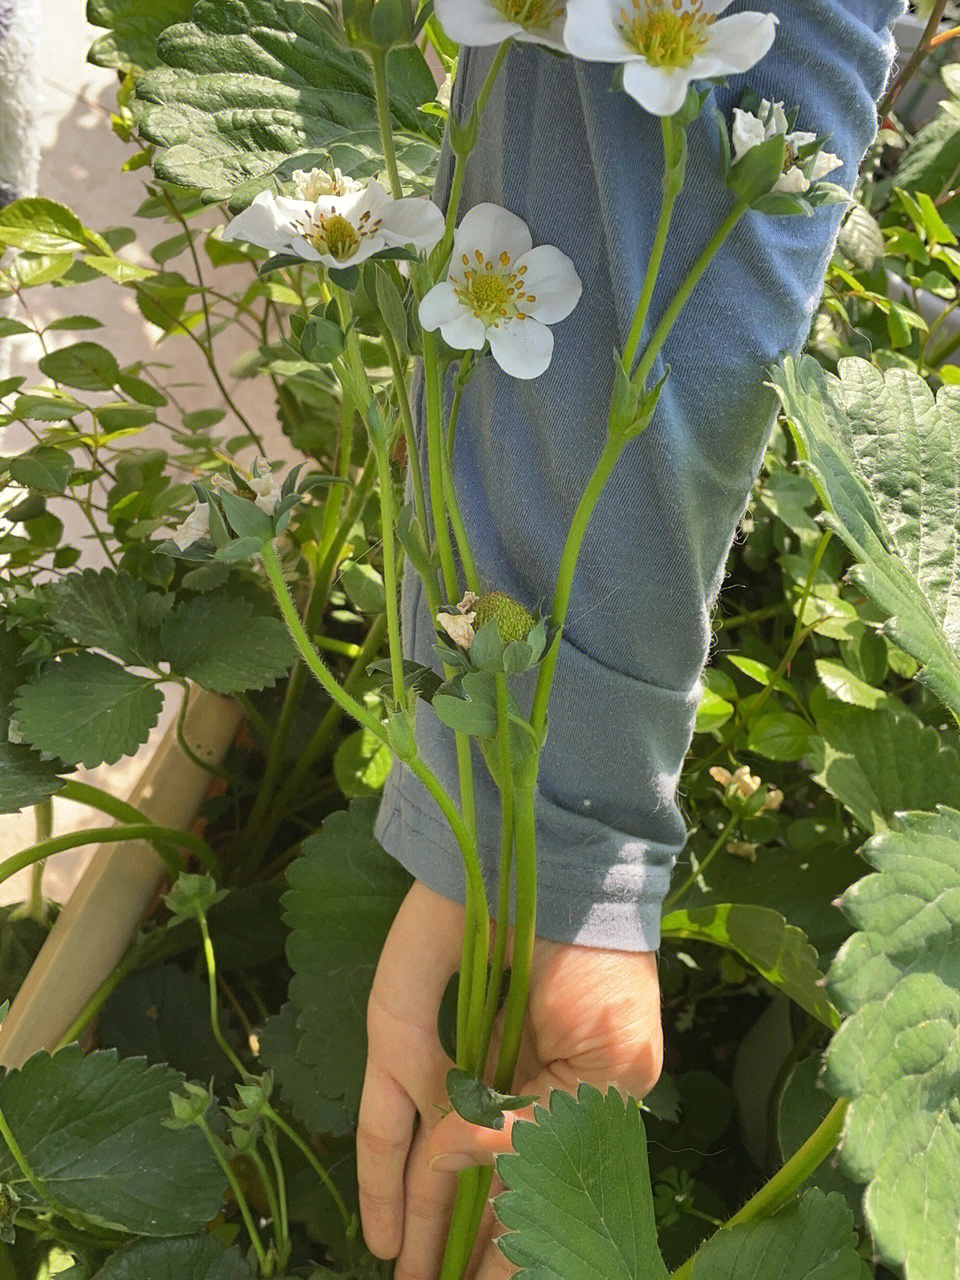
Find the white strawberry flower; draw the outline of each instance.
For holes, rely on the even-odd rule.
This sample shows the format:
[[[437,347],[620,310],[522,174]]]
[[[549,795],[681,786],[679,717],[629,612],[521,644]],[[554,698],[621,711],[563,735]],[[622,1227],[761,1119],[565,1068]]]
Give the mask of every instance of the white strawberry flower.
[[[332,175],[319,168],[308,170],[295,170],[292,175],[295,199],[314,202],[328,195],[342,196],[363,190],[364,184],[342,173],[339,168],[335,168]]]
[[[443,236],[444,218],[438,207],[426,197],[392,198],[375,179],[362,186],[340,176],[345,193],[324,195],[314,199],[299,199],[263,192],[225,228],[223,240],[244,240],[273,252],[289,253],[335,270],[362,262],[384,249],[410,245],[419,250],[432,249]]]
[[[517,216],[494,204],[479,204],[467,212],[456,231],[447,279],[433,287],[422,300],[419,310],[420,322],[428,332],[439,329],[445,341],[456,350],[482,350],[488,341],[493,358],[506,373],[519,379],[533,379],[544,372],[552,359],[554,339],[548,326],[566,318],[578,303],[583,287],[570,259],[557,248],[545,245],[534,248],[528,225]]]
[[[204,502],[198,502],[196,506],[190,511],[184,520],[171,534],[171,539],[180,550],[184,551],[198,541],[210,535],[210,513],[208,504]]]
[[[543,44],[563,50],[563,32],[566,4],[561,0],[436,0],[435,13],[450,38],[460,45],[480,46],[500,44],[511,37],[519,41]]]
[[[669,116],[681,111],[691,82],[745,72],[767,54],[774,40],[778,19],[774,14],[747,10],[725,18],[719,17],[733,0],[568,0],[564,38],[567,49],[579,59],[623,64],[623,89],[653,115]]]
[[[775,185],[774,190],[794,194],[803,194],[814,183],[821,180],[843,164],[842,160],[834,154],[821,150],[814,156],[811,163],[797,164],[796,159],[801,151],[817,141],[817,134],[805,131],[790,131],[783,103],[772,103],[765,99],[761,101],[757,114],[735,107],[731,136],[735,159],[739,161],[748,151],[780,133],[786,139],[786,164],[783,173]]]
[[[246,481],[256,495],[254,501],[256,506],[270,516],[274,514],[281,497],[281,485],[277,476],[270,468],[265,459],[258,459],[254,465],[254,472]]]

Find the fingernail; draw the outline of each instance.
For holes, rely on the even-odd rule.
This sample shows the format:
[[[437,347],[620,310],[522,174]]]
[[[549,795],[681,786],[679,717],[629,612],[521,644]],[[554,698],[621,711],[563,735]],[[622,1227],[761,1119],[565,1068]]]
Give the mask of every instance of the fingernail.
[[[440,1173],[455,1173],[476,1166],[477,1162],[473,1155],[465,1152],[445,1152],[434,1157],[429,1161],[429,1166],[432,1171]]]

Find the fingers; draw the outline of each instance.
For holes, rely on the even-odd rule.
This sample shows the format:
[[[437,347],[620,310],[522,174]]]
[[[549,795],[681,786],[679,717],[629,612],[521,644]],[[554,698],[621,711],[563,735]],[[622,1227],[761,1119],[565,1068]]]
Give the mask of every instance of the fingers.
[[[426,1128],[421,1128],[416,1137],[407,1164],[404,1192],[404,1215],[402,1248],[396,1266],[393,1280],[434,1280],[440,1271],[450,1214],[457,1189],[457,1178],[452,1174],[434,1171],[430,1168],[428,1152],[429,1135]]]
[[[395,1258],[401,1247],[403,1236],[404,1197],[403,1193],[404,1173],[416,1117],[416,1105],[398,1082],[371,1060],[368,1064],[360,1109],[357,1138],[358,1177],[361,1213],[365,1240],[372,1253],[381,1258]]]

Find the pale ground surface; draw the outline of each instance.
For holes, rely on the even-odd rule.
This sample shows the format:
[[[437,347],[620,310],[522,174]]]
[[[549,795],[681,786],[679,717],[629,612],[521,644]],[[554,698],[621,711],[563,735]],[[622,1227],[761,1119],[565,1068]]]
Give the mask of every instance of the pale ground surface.
[[[68,204],[94,230],[116,225],[135,226],[140,242],[150,244],[173,235],[178,229],[161,220],[134,222],[133,213],[144,197],[142,173],[121,174],[120,167],[131,152],[112,133],[108,116],[115,99],[116,76],[86,63],[86,50],[99,32],[84,21],[82,0],[47,0],[43,7],[42,46],[42,159],[38,194]],[[69,290],[35,289],[27,297],[42,321],[79,311],[99,318],[105,327],[94,332],[53,334],[60,346],[87,336],[112,350],[122,365],[149,353],[159,333],[142,319],[131,294],[106,280]],[[161,345],[159,357],[175,365],[168,373],[187,409],[219,403],[200,353],[187,340],[173,338]],[[160,722],[139,754],[116,765],[76,774],[125,798],[176,708],[176,698],[169,698]],[[47,895],[64,901],[91,852],[86,850],[58,855],[48,863],[44,884]],[[33,812],[0,817],[0,858],[34,842]],[[88,808],[54,798],[54,833],[101,825],[108,820]],[[257,417],[257,392],[251,382],[238,384],[225,375],[235,354],[227,345],[218,348],[219,362],[231,391],[247,415]],[[11,341],[10,374],[25,374],[35,383],[36,341],[28,338]],[[0,902],[19,901],[25,895],[28,871],[0,886]],[[11,430],[3,443],[12,452],[23,443]],[[275,438],[267,441],[274,457],[283,451]],[[100,563],[92,550],[83,563]],[[72,511],[59,512],[71,528]],[[136,254],[135,245],[122,250],[125,257]],[[167,269],[179,269],[182,263],[172,260]],[[268,402],[264,421],[273,419]]]
[[[92,228],[133,224],[133,213],[143,196],[141,175],[119,172],[127,151],[111,132],[109,118],[117,83],[113,74],[87,64],[86,51],[98,31],[84,21],[82,0],[46,0],[43,10],[41,139],[43,148],[39,194],[69,204]],[[83,286],[81,290],[34,290],[29,299],[44,320],[79,310],[103,320],[104,328],[88,335],[109,347],[123,364],[146,354],[159,333],[141,318],[131,295],[106,281]],[[180,394],[188,408],[215,403],[208,389],[210,377],[197,351],[185,340],[172,340],[160,349],[176,366],[172,379],[185,386]],[[123,796],[128,794],[176,707],[170,699],[155,732],[138,755],[115,766],[76,774]],[[90,850],[59,855],[48,863],[44,887],[49,896],[64,901],[88,857]],[[34,837],[33,815],[29,812],[16,816],[0,816],[0,858],[30,844]],[[82,806],[54,799],[54,833],[103,824],[103,817]],[[27,340],[14,340],[11,373],[30,373],[39,354]],[[147,245],[173,234],[169,225],[159,220],[137,224],[138,238]],[[19,900],[25,895],[27,872],[0,886],[0,902]],[[251,384],[241,384],[235,395],[245,412],[256,414],[256,394]],[[230,368],[231,351],[223,350],[220,359],[222,369]],[[84,335],[57,334],[62,345]],[[276,438],[268,443],[277,454],[283,451]],[[17,447],[19,442],[10,434],[5,447]],[[202,389],[191,390],[190,383],[199,383]],[[86,563],[98,563],[93,552]],[[237,385],[229,379],[232,394]]]

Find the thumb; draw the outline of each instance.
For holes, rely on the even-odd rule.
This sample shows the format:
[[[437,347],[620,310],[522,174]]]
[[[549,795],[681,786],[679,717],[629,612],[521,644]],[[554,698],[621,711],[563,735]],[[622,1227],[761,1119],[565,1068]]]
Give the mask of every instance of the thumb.
[[[429,1141],[428,1152],[431,1169],[437,1172],[456,1172],[480,1165],[492,1165],[498,1155],[512,1152],[512,1127],[519,1120],[534,1121],[534,1109],[532,1105],[521,1110],[504,1112],[504,1129],[496,1130],[469,1123],[455,1112],[449,1113],[434,1129]],[[569,1089],[574,1082],[562,1080],[553,1067],[546,1067],[518,1092],[523,1096],[536,1096],[540,1105],[546,1106],[550,1092],[559,1089]]]

